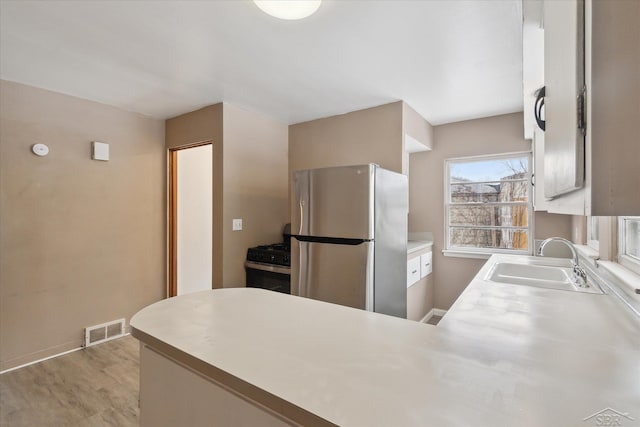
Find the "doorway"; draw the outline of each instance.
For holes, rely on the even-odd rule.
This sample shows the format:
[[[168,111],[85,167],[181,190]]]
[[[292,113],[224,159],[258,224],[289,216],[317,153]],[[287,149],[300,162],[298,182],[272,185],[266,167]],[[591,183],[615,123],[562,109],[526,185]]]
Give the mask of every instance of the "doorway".
[[[169,286],[168,293],[169,297],[205,290],[212,289],[212,231],[213,197],[212,180],[213,176],[212,141],[169,150]]]

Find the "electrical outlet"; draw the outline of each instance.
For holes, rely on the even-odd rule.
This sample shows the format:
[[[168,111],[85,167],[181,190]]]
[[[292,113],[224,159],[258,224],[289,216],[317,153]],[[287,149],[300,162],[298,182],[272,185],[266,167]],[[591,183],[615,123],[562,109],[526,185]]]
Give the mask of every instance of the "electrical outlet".
[[[233,219],[232,230],[233,231],[238,231],[242,230],[242,219]]]

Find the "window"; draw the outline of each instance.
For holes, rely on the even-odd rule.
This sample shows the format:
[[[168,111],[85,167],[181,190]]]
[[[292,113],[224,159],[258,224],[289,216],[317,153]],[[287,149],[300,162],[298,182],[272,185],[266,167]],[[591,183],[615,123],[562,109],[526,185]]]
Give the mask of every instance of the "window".
[[[640,274],[640,217],[618,217],[618,247],[618,260],[620,264],[633,271]]]
[[[531,153],[513,153],[503,155],[461,158],[445,160],[445,183],[446,249],[453,252],[488,253],[532,253],[533,243],[530,220],[532,213],[530,175]]]
[[[599,250],[599,217],[587,216],[587,245],[593,249],[597,251]]]

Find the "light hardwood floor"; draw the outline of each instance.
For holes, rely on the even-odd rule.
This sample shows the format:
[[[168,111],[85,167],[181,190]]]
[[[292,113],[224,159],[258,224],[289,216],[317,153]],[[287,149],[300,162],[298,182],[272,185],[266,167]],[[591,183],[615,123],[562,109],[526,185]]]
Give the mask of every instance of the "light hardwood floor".
[[[139,343],[134,337],[127,336],[121,338],[0,375],[0,426],[14,427],[27,426],[116,426],[120,427],[138,426],[139,364]]]

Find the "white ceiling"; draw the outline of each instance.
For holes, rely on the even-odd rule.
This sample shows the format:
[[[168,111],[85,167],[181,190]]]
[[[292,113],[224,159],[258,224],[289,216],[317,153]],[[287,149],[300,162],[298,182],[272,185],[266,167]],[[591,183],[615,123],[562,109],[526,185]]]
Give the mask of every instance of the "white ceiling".
[[[227,1],[12,1],[0,0],[0,78],[89,99],[158,118],[166,118],[222,101],[263,113],[285,123],[298,123],[403,99],[434,125],[522,110],[522,38],[521,0],[325,1],[315,15],[300,21],[282,21],[264,14],[250,1],[237,0]]]

